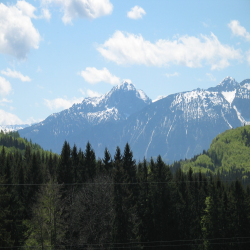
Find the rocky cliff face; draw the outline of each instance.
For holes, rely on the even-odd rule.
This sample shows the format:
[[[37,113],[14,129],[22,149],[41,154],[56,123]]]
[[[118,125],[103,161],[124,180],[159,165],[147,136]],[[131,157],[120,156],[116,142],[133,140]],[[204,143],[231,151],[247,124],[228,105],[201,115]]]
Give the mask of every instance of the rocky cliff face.
[[[109,149],[112,154],[115,152],[116,146],[120,146],[122,150],[127,141],[131,146],[132,150],[136,159],[155,157],[160,154],[166,160],[172,161],[191,157],[195,154],[201,153],[203,149],[208,149],[213,138],[218,134],[228,129],[250,123],[250,80],[246,80],[238,84],[232,77],[226,77],[222,82],[215,87],[206,90],[198,89],[192,91],[174,94],[163,98],[153,103],[146,95],[143,91],[135,89],[134,85],[126,82],[113,88],[110,92],[100,97],[84,99],[81,104],[74,105],[70,108],[59,113],[52,115],[42,122],[19,131],[21,135],[38,143],[43,147],[55,151],[60,152],[64,139],[84,149],[88,139],[96,152],[97,156],[103,157],[105,146]]]

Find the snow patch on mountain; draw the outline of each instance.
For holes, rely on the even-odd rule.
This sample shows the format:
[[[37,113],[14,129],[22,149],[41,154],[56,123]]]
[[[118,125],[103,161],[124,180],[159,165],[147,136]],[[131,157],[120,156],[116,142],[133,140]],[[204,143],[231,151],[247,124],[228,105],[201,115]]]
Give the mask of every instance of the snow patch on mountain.
[[[242,87],[247,89],[250,90],[250,83],[247,83],[242,86]]]
[[[152,141],[152,139],[155,131],[154,129],[151,135],[150,140],[146,149],[145,153],[144,157],[145,156],[146,159],[147,157],[147,153],[150,145]]]
[[[132,84],[131,80],[124,80],[122,83],[122,84],[117,85],[116,88],[119,89],[128,90],[126,91],[136,90],[135,86],[136,85]]]
[[[93,105],[91,106],[95,107],[100,104],[100,103],[105,97],[105,95],[104,95],[97,97],[92,97],[86,98],[81,102],[84,103],[87,105]]]
[[[236,92],[236,88],[234,91],[230,91],[226,92],[223,91],[221,92],[224,97],[230,104],[231,105],[235,97]]]
[[[245,124],[246,125],[250,125],[250,122],[246,121],[239,111],[238,110],[235,105],[233,107],[237,114],[237,116],[239,120],[240,121],[242,126]]]
[[[145,93],[141,90],[137,90],[136,95],[136,96],[145,101],[149,100],[148,99],[148,98]]]
[[[86,114],[87,117],[89,122],[95,123],[99,123],[103,121],[108,121],[106,120],[112,119],[117,121],[119,118],[118,111],[117,109],[113,107],[114,108],[108,108],[105,110],[97,112],[90,112]]]
[[[221,109],[221,113],[223,118],[229,126],[230,128],[234,128],[232,126],[225,117],[223,112],[222,111]]]
[[[152,101],[153,103],[162,99],[168,96],[161,95],[159,96],[154,100]]]

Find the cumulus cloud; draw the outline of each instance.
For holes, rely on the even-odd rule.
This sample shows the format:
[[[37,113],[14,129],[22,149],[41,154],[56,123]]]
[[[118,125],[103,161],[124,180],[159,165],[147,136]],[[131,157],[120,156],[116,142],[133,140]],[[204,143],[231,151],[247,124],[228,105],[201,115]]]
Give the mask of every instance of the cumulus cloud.
[[[14,70],[13,72],[11,69],[7,68],[7,70],[6,71],[2,70],[1,72],[2,74],[13,78],[17,78],[21,80],[23,82],[28,82],[32,80],[27,76],[22,75],[21,73]]]
[[[206,73],[206,74],[209,78],[211,81],[216,81],[216,78],[210,73]]]
[[[229,60],[240,60],[242,57],[240,50],[236,50],[230,46],[221,44],[217,37],[212,32],[210,36],[201,35],[200,38],[192,36],[182,36],[175,40],[167,40],[161,39],[154,43],[146,40],[140,35],[136,35],[128,33],[124,33],[120,31],[116,31],[111,38],[110,38],[97,48],[103,57],[118,64],[143,64],[149,66],[167,66],[171,64],[181,65],[193,68],[202,66],[204,62],[210,65],[212,70],[217,69],[222,69],[229,66]]]
[[[0,53],[14,56],[20,59],[26,59],[27,55],[31,48],[38,49],[41,38],[39,32],[36,30],[31,21],[31,18],[35,16],[34,13],[34,7],[28,3],[24,1],[18,1],[16,5],[11,6],[7,6],[0,2]]]
[[[0,76],[0,95],[3,97],[9,94],[11,90],[11,85],[9,81],[8,81],[4,78]]]
[[[87,95],[90,97],[98,97],[102,95],[102,94],[92,90],[88,89],[87,91]]]
[[[45,5],[55,4],[59,6],[60,6],[64,14],[62,18],[62,21],[66,24],[72,23],[72,19],[79,18],[85,18],[94,19],[102,16],[111,14],[113,10],[113,6],[110,2],[109,0],[44,0],[41,2]]]
[[[20,120],[16,115],[13,114],[0,109],[0,125],[13,125],[22,124],[21,118]]]
[[[61,98],[57,98],[53,100],[44,99],[45,103],[46,106],[52,110],[63,109],[65,109],[70,108],[73,104],[82,102],[83,98],[75,98],[75,97],[71,100],[69,100]]]
[[[141,16],[146,14],[146,13],[144,9],[142,7],[138,6],[135,6],[132,8],[131,9],[127,14],[127,18],[128,17],[132,19],[138,19],[143,17]]]
[[[166,73],[165,75],[169,78],[170,77],[179,76],[179,73],[177,72],[175,72],[171,74]]]
[[[97,83],[102,81],[105,82],[112,84],[112,85],[119,84],[120,80],[119,78],[114,75],[111,74],[108,69],[104,67],[103,69],[99,70],[94,67],[87,67],[85,71],[81,71],[80,75],[84,78],[86,82],[93,84]]]
[[[36,8],[32,5],[29,3],[25,1],[17,1],[16,7],[20,10],[21,10],[22,14],[27,16],[31,18],[36,18],[36,15],[34,13],[36,10]]]
[[[233,35],[238,36],[244,37],[246,40],[250,42],[250,33],[246,31],[246,29],[242,26],[241,26],[239,21],[237,20],[232,20],[228,25],[231,30],[233,34]]]

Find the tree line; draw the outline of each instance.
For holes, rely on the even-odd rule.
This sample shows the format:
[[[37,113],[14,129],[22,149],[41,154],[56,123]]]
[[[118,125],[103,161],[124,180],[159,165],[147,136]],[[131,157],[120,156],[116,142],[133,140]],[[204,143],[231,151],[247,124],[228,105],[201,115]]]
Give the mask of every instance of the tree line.
[[[32,151],[30,146],[26,146],[24,156],[18,150],[13,153],[7,153],[4,146],[0,154],[0,249],[6,247],[10,249],[181,249],[248,249],[250,245],[250,185],[243,183],[245,173],[238,172],[238,179],[234,179],[234,172],[211,174],[194,173],[191,167],[187,172],[183,172],[180,167],[180,162],[176,162],[172,165],[165,164],[161,157],[136,163],[129,145],[125,145],[123,152],[118,146],[113,158],[106,148],[103,159],[96,159],[95,153],[89,142],[83,152],[74,145],[73,148],[65,141],[60,155],[38,151]]]

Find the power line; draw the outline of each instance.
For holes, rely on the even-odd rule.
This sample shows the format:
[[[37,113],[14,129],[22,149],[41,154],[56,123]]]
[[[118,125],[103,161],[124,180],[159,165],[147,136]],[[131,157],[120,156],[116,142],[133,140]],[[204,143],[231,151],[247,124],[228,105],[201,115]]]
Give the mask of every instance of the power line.
[[[44,245],[44,247],[74,247],[72,248],[87,246],[100,246],[98,247],[92,247],[91,249],[95,250],[96,249],[100,249],[100,247],[105,245],[109,245],[109,249],[114,249],[112,248],[121,249],[135,248],[139,246],[137,245],[144,244],[151,244],[153,243],[155,245],[143,245],[142,247],[146,248],[159,247],[163,247],[170,246],[174,247],[193,246],[204,245],[204,242],[198,243],[192,243],[189,241],[201,241],[222,240],[234,240],[234,241],[222,242],[208,242],[209,245],[213,245],[234,244],[239,244],[250,243],[250,241],[235,241],[236,239],[249,239],[250,237],[233,237],[231,238],[224,238],[204,239],[183,240],[165,241],[141,242],[137,242],[117,243],[107,243],[91,244],[85,243],[87,244],[73,245]],[[41,245],[37,246],[29,246],[25,245],[27,246],[20,246],[4,247],[0,247],[0,249],[21,248],[39,248],[43,247]],[[176,242],[182,242],[184,243],[179,244],[173,243]],[[128,244],[132,244],[129,246],[125,246],[124,245]],[[188,241],[191,243],[185,243],[185,242],[189,242]],[[123,246],[117,246],[118,245],[123,245]],[[156,243],[160,243],[161,244],[156,244]],[[166,243],[171,243],[169,244]]]
[[[115,183],[111,182],[107,183],[97,182],[98,183],[93,182],[79,183],[60,183],[62,184],[56,183],[22,183],[24,184],[18,183],[0,183],[0,186],[48,186],[46,185],[54,186],[73,185],[75,186],[80,185],[131,185],[150,184],[171,184],[176,183],[174,184],[185,183],[208,183],[209,185],[209,180],[205,181],[198,181],[200,180],[194,181],[181,181],[177,180],[179,181],[175,181],[157,182],[143,182],[125,183],[126,182],[119,183]],[[231,182],[236,180],[219,180],[222,182]],[[215,181],[217,180],[215,179],[214,179]]]

